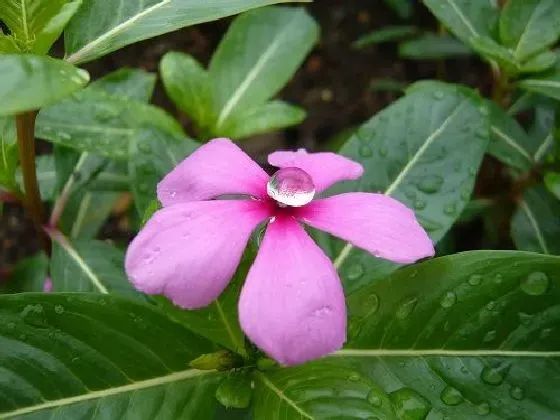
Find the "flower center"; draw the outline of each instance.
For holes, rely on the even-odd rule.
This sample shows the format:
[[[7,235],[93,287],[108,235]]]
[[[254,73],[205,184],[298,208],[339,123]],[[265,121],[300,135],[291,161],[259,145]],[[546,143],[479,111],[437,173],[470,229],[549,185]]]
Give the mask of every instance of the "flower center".
[[[300,168],[289,167],[279,169],[270,179],[267,184],[267,192],[269,196],[282,206],[288,206],[299,207],[311,202],[315,194],[315,187],[311,176]]]

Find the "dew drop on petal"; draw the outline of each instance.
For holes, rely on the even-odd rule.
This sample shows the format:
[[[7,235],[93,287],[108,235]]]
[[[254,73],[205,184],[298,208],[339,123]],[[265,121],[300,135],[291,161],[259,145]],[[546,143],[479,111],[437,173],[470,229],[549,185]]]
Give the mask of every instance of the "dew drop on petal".
[[[269,180],[267,186],[267,192],[270,197],[279,203],[286,206],[300,207],[312,201],[315,194],[315,187],[311,176],[301,169],[293,167],[279,169]]]

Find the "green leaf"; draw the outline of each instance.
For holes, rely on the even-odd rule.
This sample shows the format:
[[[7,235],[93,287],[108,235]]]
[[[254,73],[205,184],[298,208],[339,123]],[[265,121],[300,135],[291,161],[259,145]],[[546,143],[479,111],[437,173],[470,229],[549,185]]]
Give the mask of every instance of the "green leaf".
[[[254,8],[278,3],[295,1],[291,0],[217,0],[210,2],[202,2],[190,0],[151,0],[147,2],[143,0],[115,0],[108,3],[104,0],[88,0],[71,21],[65,32],[65,43],[67,60],[73,63],[82,63],[90,61],[112,52],[132,43],[192,25],[219,19],[226,16],[243,12]]]
[[[14,267],[11,275],[6,284],[0,284],[0,290],[5,293],[38,292],[42,292],[45,281],[48,275],[48,267],[49,263],[46,255],[42,251],[36,255],[19,260]]]
[[[0,73],[3,77],[0,87],[0,116],[10,115],[41,108],[57,101],[80,89],[88,83],[89,77],[88,73],[63,61],[41,56],[0,54]]]
[[[138,131],[131,144],[130,159],[128,165],[132,189],[138,214],[142,216],[151,202],[156,199],[156,186],[162,179],[186,157],[197,148],[197,144],[191,139],[184,137],[175,137],[155,128],[146,128]]]
[[[270,7],[243,14],[235,19],[212,58],[209,68],[210,77],[212,82],[217,118],[213,131],[217,135],[231,119],[240,119],[239,113],[262,105],[279,91],[292,76],[317,40],[319,31],[316,22],[301,8]]]
[[[246,355],[244,335],[239,324],[237,306],[242,285],[257,252],[248,246],[236,272],[229,285],[219,298],[207,307],[194,311],[184,310],[172,304],[167,298],[158,296],[154,298],[159,307],[170,317],[196,333],[228,348],[242,355]]]
[[[0,11],[0,19],[7,25],[11,32],[10,38],[20,51],[41,54],[47,54],[54,42],[58,39],[67,23],[80,7],[82,0],[5,0]]]
[[[14,38],[6,35],[0,34],[0,53],[17,53],[19,52],[19,48]]]
[[[449,35],[440,35],[431,33],[427,33],[412,40],[404,42],[399,45],[399,56],[404,58],[413,59],[439,59],[453,57],[461,57],[471,55],[472,51],[464,43]]]
[[[160,69],[163,83],[167,93],[180,110],[184,112],[195,121],[199,128],[205,128],[211,124],[215,119],[213,107],[212,88],[208,74],[204,68],[193,58],[186,54],[178,52],[168,52],[163,58],[160,64]]]
[[[494,61],[499,64],[501,69],[508,74],[515,75],[520,71],[520,64],[515,59],[511,51],[490,38],[482,37],[472,38],[470,44],[477,53],[491,62]]]
[[[526,171],[531,169],[536,163],[531,151],[531,146],[533,139],[529,137],[524,128],[511,116],[492,101],[489,100],[485,102],[490,111],[491,127],[491,141],[488,148],[488,153],[492,155],[504,163],[513,167]]]
[[[81,151],[94,152],[109,158],[123,160],[128,158],[131,140],[136,136],[139,129],[146,125],[158,128],[172,135],[183,136],[182,128],[172,117],[159,108],[114,95],[107,94],[99,89],[87,89],[41,111],[38,117],[36,133],[37,137],[68,147]]]
[[[134,101],[148,103],[152,97],[155,87],[157,77],[154,73],[150,73],[140,69],[136,69],[122,68],[111,73],[91,83],[89,89],[100,89],[120,97],[129,99]]]
[[[226,122],[220,130],[219,134],[228,137],[236,139],[241,139],[252,135],[259,134],[299,124],[306,118],[306,112],[301,107],[294,106],[279,100],[275,100],[251,109],[237,113],[235,119],[231,119]]]
[[[534,120],[529,132],[530,137],[533,139],[530,148],[536,162],[543,163],[548,154],[554,149],[554,135],[556,128],[556,107],[544,104],[538,104],[534,111]]]
[[[56,176],[54,159],[52,155],[42,155],[36,157],[36,171],[38,179],[41,198],[46,201],[51,201],[55,193],[56,183]],[[16,180],[21,191],[24,191],[23,176],[21,172],[21,168],[18,168],[16,172]]]
[[[495,4],[492,0],[480,0],[476,1],[466,0],[425,0],[424,3],[437,18],[454,34],[465,43],[469,44],[472,39],[482,37],[492,39],[492,29],[498,18],[498,10]]]
[[[555,195],[558,200],[560,200],[560,173],[556,172],[550,172],[546,174],[544,178],[545,184],[550,192]]]
[[[19,160],[16,139],[16,131],[14,119],[9,117],[0,117],[0,186],[9,191],[17,191],[18,188],[15,177],[17,165]]]
[[[225,378],[216,391],[216,398],[224,407],[243,408],[248,408],[252,395],[251,377],[248,372],[241,371],[239,372],[232,372]]]
[[[143,300],[142,295],[136,291],[128,280],[124,271],[124,252],[104,242],[93,240],[78,240],[71,243],[60,232],[49,232],[53,242],[53,254],[51,259],[50,270],[53,283],[53,292],[78,292],[115,293]]]
[[[469,89],[437,82],[423,82],[412,85],[407,96],[397,101],[364,124],[341,149],[342,154],[361,163],[366,171],[357,182],[347,182],[335,191],[353,191],[384,192],[416,210],[416,215],[435,243],[442,238],[459,216],[470,199],[477,171],[489,141],[489,124],[488,111],[482,99]],[[348,243],[334,258],[335,267],[341,268],[340,273],[343,279],[349,275],[346,271],[351,266],[342,266],[353,249]]]
[[[195,419],[211,419],[217,406],[214,393],[221,374],[190,369],[188,363],[200,355],[211,351],[211,344],[170,320],[154,307],[115,297],[76,293],[72,294],[28,294],[0,296],[0,367],[2,374],[0,385],[0,417],[36,419],[45,418],[91,418],[101,415],[108,418],[163,419],[175,419],[181,413],[187,413]]]
[[[560,71],[556,71],[550,73],[543,76],[525,79],[520,81],[518,84],[520,88],[559,100],[560,100]]]
[[[259,372],[255,373],[255,385],[253,407],[255,420],[278,420],[283,419],[306,420],[334,418],[357,419],[377,418],[391,420],[397,420],[387,393],[373,381],[361,376],[353,369],[329,360],[265,373]]]
[[[414,26],[408,26],[386,26],[362,36],[353,43],[353,47],[359,49],[369,45],[382,43],[394,41],[411,36],[419,32],[419,28]]]
[[[521,250],[532,251],[547,254],[560,255],[560,203],[542,184],[527,190],[520,201],[519,206],[512,218],[511,225],[511,233],[516,247]]]
[[[544,71],[549,69],[557,63],[558,59],[557,54],[552,51],[545,51],[541,53],[536,55],[520,65],[519,70],[520,73],[535,73]]]
[[[499,28],[501,42],[513,51],[513,55],[517,61],[521,62],[552,45],[557,41],[560,36],[560,3],[555,0],[510,0],[505,3],[500,15]]]

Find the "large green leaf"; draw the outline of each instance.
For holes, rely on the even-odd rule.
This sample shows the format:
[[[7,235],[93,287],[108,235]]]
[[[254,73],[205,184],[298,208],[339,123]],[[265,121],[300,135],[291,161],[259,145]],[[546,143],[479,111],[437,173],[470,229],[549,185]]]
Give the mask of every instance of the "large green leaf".
[[[4,0],[0,12],[0,18],[8,27],[11,33],[9,37],[21,52],[31,52],[39,54],[46,54],[52,45],[61,34],[64,28],[70,19],[77,11],[83,0]]]
[[[190,56],[179,52],[170,52],[165,55],[160,63],[160,69],[163,83],[167,93],[177,106],[181,110],[194,120],[198,127],[205,129],[215,120],[213,107],[212,88],[208,73],[199,62]]]
[[[126,98],[109,94],[99,89],[93,88],[76,94],[71,97],[41,111],[37,120],[36,136],[40,138],[81,151],[94,152],[109,158],[125,160],[128,156],[131,140],[136,136],[137,130],[146,125],[161,129],[173,135],[182,136],[183,132],[181,126],[169,115],[157,107],[130,100]]]
[[[163,131],[153,128],[146,128],[138,131],[131,143],[130,159],[128,165],[132,189],[138,214],[142,216],[151,202],[156,199],[156,185],[187,156],[195,150],[198,145],[191,138],[171,136]]]
[[[143,299],[140,293],[136,292],[124,273],[124,252],[104,242],[93,240],[77,240],[72,243],[58,232],[50,232],[53,243],[53,253],[50,265],[50,271],[53,283],[53,292],[93,292],[106,294],[110,292],[128,296],[134,298]]]
[[[0,296],[0,418],[23,418],[27,419],[58,418],[76,419],[103,416],[107,418],[164,419],[177,419],[185,413],[186,418],[212,419],[216,404],[213,396],[219,374],[188,369],[188,363],[203,353],[211,351],[211,344],[170,320],[154,307],[114,297],[89,294],[21,294]]]
[[[533,92],[556,99],[556,100],[560,100],[560,71],[555,71],[541,76],[529,78],[520,81],[519,84],[520,87],[528,91]]]
[[[136,69],[122,68],[106,75],[90,84],[89,88],[101,89],[111,94],[136,101],[141,102],[148,103],[152,97],[156,82],[157,77],[154,73],[150,73],[140,69]]]
[[[497,419],[556,419],[560,412],[560,403],[556,397],[556,390],[560,384],[560,339],[555,332],[560,326],[560,258],[515,251],[475,251],[436,259],[399,270],[388,278],[350,296],[350,347],[336,353],[328,359],[293,368],[255,373],[255,419],[273,419],[379,418],[391,420],[492,418]]]
[[[301,8],[270,7],[244,14],[235,19],[212,58],[209,69],[212,84],[217,117],[213,133],[217,135],[230,119],[236,119],[236,114],[261,105],[277,93],[292,76],[312,47],[318,37],[318,24]]]
[[[482,99],[476,94],[468,89],[436,82],[424,82],[413,85],[409,90],[409,94],[381,112],[362,126],[341,149],[341,153],[361,163],[366,171],[358,181],[344,183],[337,191],[355,191],[382,192],[395,198],[414,209],[419,220],[436,243],[443,236],[459,216],[470,198],[478,168],[489,141],[489,126],[488,111]],[[351,266],[357,278],[363,275],[371,257],[359,251],[364,257],[352,262],[346,261],[352,252],[352,247],[348,244],[333,258],[344,280],[351,275]]]
[[[0,72],[2,79],[0,86],[0,116],[10,115],[43,107],[59,100],[82,88],[90,80],[87,72],[62,61],[47,57],[19,54],[15,55],[7,54],[0,54]]]
[[[237,306],[241,289],[256,252],[250,245],[244,255],[234,276],[226,290],[210,305],[204,308],[193,311],[184,310],[175,306],[167,299],[163,297],[156,297],[155,300],[160,307],[169,316],[193,331],[242,355],[246,355],[244,335],[239,324]]]
[[[519,206],[514,215],[511,222],[511,233],[517,248],[521,250],[531,251],[549,254],[560,255],[560,202],[548,191],[544,185],[539,185],[526,191],[519,203]]]
[[[492,30],[498,18],[498,10],[495,3],[491,0],[479,0],[475,1],[467,0],[425,0],[424,3],[430,10],[449,30],[466,43],[470,43],[473,38],[485,38],[492,39]]]
[[[488,152],[504,163],[522,170],[530,170],[536,163],[531,150],[533,139],[529,137],[524,128],[511,116],[492,101],[488,100],[486,103],[490,110],[491,126],[491,141],[488,148]]]
[[[521,62],[542,50],[555,43],[560,36],[560,2],[553,0],[510,0],[506,2],[500,16],[499,29],[501,42],[512,50],[516,60]]]
[[[65,41],[67,60],[73,63],[81,63],[93,60],[135,42],[179,29],[183,27],[213,20],[239,13],[258,7],[285,2],[291,2],[295,0],[214,0],[201,2],[197,0],[114,0],[109,3],[105,0],[85,0],[83,6],[71,21],[65,32]]]

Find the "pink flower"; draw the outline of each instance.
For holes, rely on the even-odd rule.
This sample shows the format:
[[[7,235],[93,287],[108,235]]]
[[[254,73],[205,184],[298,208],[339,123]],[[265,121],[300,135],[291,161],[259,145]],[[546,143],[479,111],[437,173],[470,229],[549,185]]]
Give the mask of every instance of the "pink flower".
[[[192,309],[206,306],[218,297],[233,276],[250,236],[258,224],[267,220],[268,225],[257,256],[247,276],[239,301],[239,318],[243,330],[254,343],[278,362],[289,365],[300,363],[323,356],[340,348],[346,340],[346,305],[341,283],[332,262],[306,233],[301,223],[329,232],[379,257],[402,263],[409,263],[434,254],[432,242],[417,221],[413,212],[401,203],[385,195],[366,193],[347,193],[311,201],[315,193],[321,193],[338,181],[358,179],[363,173],[362,165],[334,153],[278,152],[269,155],[269,163],[281,169],[271,177],[229,139],[215,139],[200,148],[181,163],[160,182],[157,189],[158,198],[164,206],[149,221],[130,245],[126,258],[126,270],[133,284],[147,294],[164,294],[180,307]],[[245,195],[251,198],[237,200],[215,199],[228,194]]]
[[[43,284],[43,291],[47,293],[53,292],[52,291],[53,287],[53,285],[51,277],[46,277]]]

